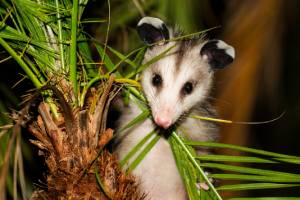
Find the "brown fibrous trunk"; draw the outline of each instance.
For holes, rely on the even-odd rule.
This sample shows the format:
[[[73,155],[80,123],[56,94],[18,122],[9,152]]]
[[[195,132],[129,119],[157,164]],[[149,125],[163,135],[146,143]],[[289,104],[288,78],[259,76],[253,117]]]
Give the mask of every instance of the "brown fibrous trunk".
[[[93,98],[95,102],[91,104],[85,109],[73,109],[65,99],[63,93],[56,87],[52,86],[47,88],[52,90],[54,95],[57,97],[61,115],[61,117],[56,118],[52,115],[49,104],[41,102],[38,108],[39,115],[29,126],[29,130],[36,139],[30,141],[39,148],[39,154],[44,156],[46,165],[48,169],[46,176],[46,188],[36,188],[31,197],[32,200],[39,199],[80,199],[112,199],[116,200],[145,199],[145,195],[141,193],[133,176],[125,174],[120,168],[116,156],[110,153],[105,149],[105,145],[113,138],[113,129],[106,129],[106,116],[108,111],[108,107],[113,95],[112,87],[113,78],[110,78],[108,82],[102,85],[100,98]]]

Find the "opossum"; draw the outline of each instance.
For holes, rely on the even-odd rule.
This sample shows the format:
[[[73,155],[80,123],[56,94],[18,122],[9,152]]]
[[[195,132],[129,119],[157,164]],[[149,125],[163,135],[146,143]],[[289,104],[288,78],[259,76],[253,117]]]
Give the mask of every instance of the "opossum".
[[[173,40],[171,39],[180,35],[172,29],[169,29],[162,20],[152,17],[144,17],[138,22],[137,29],[138,34],[144,43],[149,46],[144,56],[143,63],[147,63],[151,59],[169,49],[166,55],[146,68],[141,74],[141,85],[151,111],[152,119],[148,119],[124,132],[118,137],[119,143],[115,150],[119,158],[123,159],[132,148],[151,131],[158,127],[167,130],[176,125],[179,134],[192,140],[209,141],[213,141],[217,139],[217,129],[214,124],[188,117],[191,114],[203,116],[215,115],[215,113],[207,101],[212,86],[214,70],[223,68],[231,63],[236,55],[233,47],[220,40],[205,40],[200,38],[196,38],[185,40]],[[187,199],[187,194],[185,190],[183,182],[178,172],[171,148],[167,140],[168,135],[164,135],[156,144],[137,167],[132,172],[137,178],[143,191],[147,194],[148,199],[155,200],[180,200]],[[124,106],[122,110],[122,115],[118,123],[121,128],[141,113],[140,109],[135,103],[131,102],[128,106]],[[208,152],[204,149],[198,149],[199,154]]]

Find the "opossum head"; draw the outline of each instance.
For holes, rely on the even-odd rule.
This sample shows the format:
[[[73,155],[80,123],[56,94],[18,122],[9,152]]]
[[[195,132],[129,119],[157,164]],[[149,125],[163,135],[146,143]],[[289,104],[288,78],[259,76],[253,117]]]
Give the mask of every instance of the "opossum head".
[[[143,63],[152,62],[142,73],[141,78],[141,83],[148,102],[151,109],[154,121],[157,125],[166,129],[176,122],[180,117],[189,112],[192,108],[205,100],[209,93],[212,83],[214,71],[225,67],[233,61],[235,55],[234,48],[228,45],[224,42],[220,40],[213,40],[205,41],[201,39],[196,39],[176,41],[172,40],[174,33],[160,19],[151,17],[144,17],[139,22],[137,26],[137,30],[140,37],[149,47],[146,52]],[[153,63],[154,58],[160,55],[164,56]]]

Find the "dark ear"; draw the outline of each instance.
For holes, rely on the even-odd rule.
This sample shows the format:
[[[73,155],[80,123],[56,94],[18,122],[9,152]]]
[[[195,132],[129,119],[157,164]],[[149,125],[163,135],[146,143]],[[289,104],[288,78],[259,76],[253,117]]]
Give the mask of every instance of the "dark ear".
[[[235,52],[233,47],[227,44],[223,41],[219,40],[209,40],[211,41],[207,41],[202,47],[200,51],[200,55],[204,58],[202,59],[207,59],[207,61],[213,69],[214,68],[219,69],[223,68],[231,63],[232,63],[233,60],[235,56]]]
[[[143,41],[145,43],[149,45],[160,41],[168,40],[169,38],[169,31],[163,21],[157,18],[151,17],[143,17],[139,22],[137,26],[137,31],[140,37]]]

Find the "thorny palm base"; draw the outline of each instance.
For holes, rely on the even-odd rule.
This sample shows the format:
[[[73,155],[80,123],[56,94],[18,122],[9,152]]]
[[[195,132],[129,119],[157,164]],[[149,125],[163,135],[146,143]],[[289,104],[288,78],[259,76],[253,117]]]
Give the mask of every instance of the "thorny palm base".
[[[103,149],[105,145],[113,136],[113,131],[110,129],[106,129],[106,117],[109,105],[115,91],[111,89],[114,77],[110,77],[109,82],[101,84],[99,90],[102,91],[101,97],[92,99],[92,102],[87,109],[79,110],[73,110],[64,98],[63,94],[59,90],[53,86],[47,86],[43,89],[51,89],[54,94],[58,99],[62,116],[57,120],[51,115],[49,105],[42,101],[38,107],[39,116],[29,126],[30,132],[35,136],[36,140],[30,141],[39,148],[40,154],[45,157],[45,161],[49,171],[46,177],[47,185],[47,189],[38,188],[34,191],[31,197],[32,200],[39,199],[126,199],[144,199],[145,197],[139,190],[133,176],[124,174],[120,169],[116,157]],[[22,121],[22,116],[26,115],[31,104],[29,103],[20,113],[18,119]],[[22,123],[16,123],[16,127]]]

